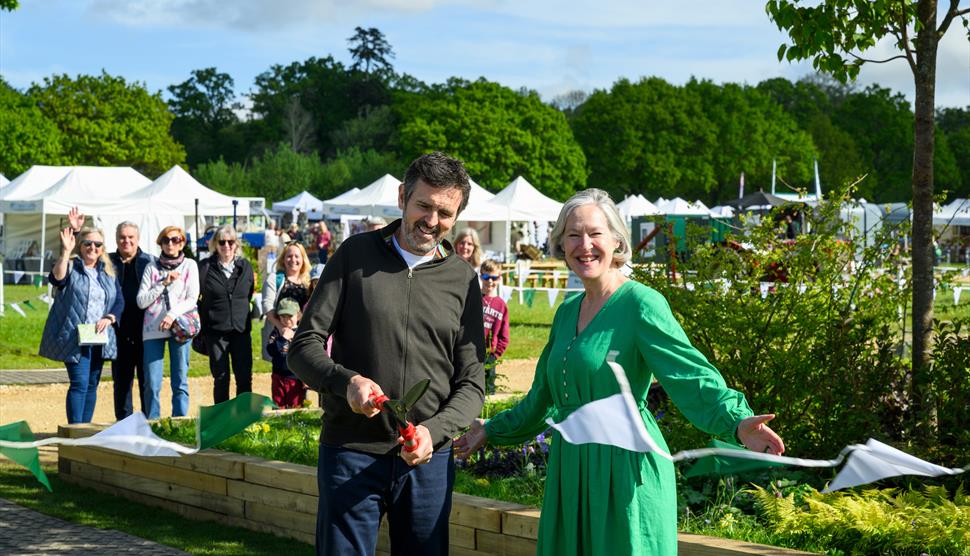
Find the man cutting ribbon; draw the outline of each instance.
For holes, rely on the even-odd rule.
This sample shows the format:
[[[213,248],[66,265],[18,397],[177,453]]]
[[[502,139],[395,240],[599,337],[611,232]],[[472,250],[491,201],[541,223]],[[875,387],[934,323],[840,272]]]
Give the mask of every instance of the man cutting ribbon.
[[[332,256],[310,300],[289,352],[288,365],[309,387],[322,393],[324,409],[318,472],[320,499],[317,524],[317,554],[374,554],[381,516],[387,515],[393,554],[448,554],[448,527],[454,471],[450,440],[480,413],[484,400],[484,337],[478,277],[472,268],[456,256],[445,238],[467,203],[470,190],[468,176],[461,162],[437,152],[415,159],[398,191],[403,217],[385,227],[348,238]],[[416,395],[414,387],[427,380],[426,391]],[[334,338],[330,355],[325,348],[330,337]]]

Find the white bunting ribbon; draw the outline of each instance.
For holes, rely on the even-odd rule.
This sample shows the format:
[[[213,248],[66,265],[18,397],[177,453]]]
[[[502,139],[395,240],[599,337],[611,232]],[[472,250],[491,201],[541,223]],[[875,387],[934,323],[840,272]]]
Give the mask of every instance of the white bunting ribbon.
[[[954,305],[958,305],[962,291],[962,287],[954,287],[953,292],[953,301]]]
[[[573,444],[595,443],[614,446],[637,452],[651,452],[674,462],[709,456],[718,456],[753,460],[805,467],[833,467],[839,465],[849,455],[849,461],[825,491],[831,491],[870,483],[884,478],[901,475],[921,475],[925,476],[956,475],[966,470],[941,467],[919,459],[872,439],[864,445],[853,445],[845,447],[836,458],[829,460],[804,459],[736,449],[706,448],[682,451],[672,456],[661,448],[648,433],[631,390],[625,371],[615,360],[616,352],[610,352],[606,362],[613,372],[621,393],[582,405],[558,424],[550,418],[545,421],[558,431],[564,440]]]

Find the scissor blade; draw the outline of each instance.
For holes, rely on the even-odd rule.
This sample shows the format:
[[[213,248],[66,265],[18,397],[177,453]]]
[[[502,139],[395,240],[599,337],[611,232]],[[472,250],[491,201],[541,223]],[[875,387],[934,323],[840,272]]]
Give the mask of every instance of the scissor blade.
[[[430,379],[423,379],[415,384],[408,390],[403,399],[403,402],[405,413],[412,408],[417,401],[422,397],[429,387]]]

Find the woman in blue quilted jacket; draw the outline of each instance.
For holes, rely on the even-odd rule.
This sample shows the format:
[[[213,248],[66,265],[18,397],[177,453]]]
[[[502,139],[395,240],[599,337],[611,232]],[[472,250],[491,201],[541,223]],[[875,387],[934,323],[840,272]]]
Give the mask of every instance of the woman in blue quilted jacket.
[[[66,402],[68,423],[88,423],[92,420],[104,359],[115,359],[117,348],[114,327],[123,311],[124,301],[120,286],[114,276],[114,269],[106,254],[103,231],[95,228],[81,228],[85,216],[74,208],[69,214],[70,226],[60,232],[61,250],[48,278],[53,288],[53,303],[44,328],[39,353],[43,357],[64,362],[70,379]],[[97,337],[80,338],[79,325],[91,325]],[[78,255],[72,256],[76,246]]]

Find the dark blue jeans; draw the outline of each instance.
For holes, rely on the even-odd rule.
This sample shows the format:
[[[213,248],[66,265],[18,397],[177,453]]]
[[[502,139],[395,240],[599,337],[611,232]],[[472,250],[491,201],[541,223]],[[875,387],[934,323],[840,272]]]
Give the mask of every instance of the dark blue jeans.
[[[80,423],[89,423],[93,417],[97,395],[97,391],[103,366],[102,351],[102,346],[80,346],[80,360],[76,363],[66,363],[70,384],[67,394],[66,403],[67,416],[69,424]]]
[[[322,555],[375,554],[377,535],[382,516],[387,514],[392,555],[444,556],[448,554],[448,529],[455,470],[450,447],[435,452],[429,464],[409,467],[399,455],[375,455],[333,446],[320,445],[318,472],[319,500],[317,523],[316,553]]]

